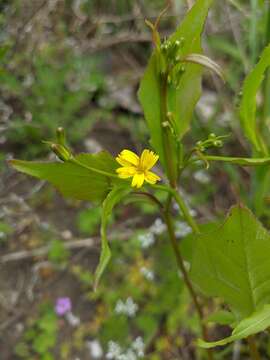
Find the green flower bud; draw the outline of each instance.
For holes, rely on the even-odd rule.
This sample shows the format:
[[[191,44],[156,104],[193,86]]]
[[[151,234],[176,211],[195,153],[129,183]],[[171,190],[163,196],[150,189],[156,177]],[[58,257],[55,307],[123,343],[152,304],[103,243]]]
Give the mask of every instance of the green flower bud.
[[[223,142],[220,140],[216,140],[215,142],[214,140],[214,144],[213,142],[214,146],[218,147],[222,147],[223,146]]]
[[[58,127],[56,132],[57,142],[62,145],[65,145],[66,140],[65,137],[65,131],[63,127]]]
[[[51,149],[56,155],[59,159],[63,161],[67,161],[71,159],[72,157],[72,155],[70,151],[64,146],[60,144],[51,144]]]
[[[212,133],[210,133],[208,137],[210,139],[216,139],[216,134]]]
[[[163,123],[162,121],[162,126],[165,128],[170,126],[169,122],[168,121],[164,121]]]
[[[168,111],[167,114],[166,114],[168,119],[172,119],[173,117],[173,115],[171,111]]]

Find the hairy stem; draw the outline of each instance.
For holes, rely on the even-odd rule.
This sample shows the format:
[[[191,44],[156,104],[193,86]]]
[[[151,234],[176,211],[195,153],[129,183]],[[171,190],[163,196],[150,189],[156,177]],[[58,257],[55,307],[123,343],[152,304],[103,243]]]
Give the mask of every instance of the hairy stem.
[[[251,358],[253,360],[261,360],[261,357],[258,351],[254,336],[249,336],[247,339],[249,347]]]

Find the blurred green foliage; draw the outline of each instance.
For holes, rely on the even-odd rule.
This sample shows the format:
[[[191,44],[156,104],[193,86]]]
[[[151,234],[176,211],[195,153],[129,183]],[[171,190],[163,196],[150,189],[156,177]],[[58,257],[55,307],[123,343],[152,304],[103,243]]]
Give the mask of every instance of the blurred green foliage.
[[[2,71],[0,78],[2,91],[8,100],[16,99],[15,107],[19,108],[11,117],[12,122],[7,134],[8,141],[20,149],[25,156],[35,156],[43,152],[45,147],[41,147],[41,140],[53,137],[57,126],[62,126],[69,129],[71,144],[77,143],[83,139],[89,131],[96,119],[91,112],[92,110],[91,100],[98,91],[102,92],[105,86],[103,76],[98,67],[100,59],[89,57],[77,56],[68,51],[58,54],[54,47],[43,50],[41,54],[35,56],[31,63],[19,63],[13,71]]]
[[[40,307],[40,316],[28,329],[24,334],[23,339],[16,345],[15,350],[15,354],[23,359],[34,360],[38,355],[41,360],[51,360],[55,359],[51,351],[56,344],[58,327],[57,322],[57,317],[53,308],[49,304],[45,303]]]
[[[190,298],[182,286],[165,234],[158,236],[154,246],[148,249],[142,249],[138,236],[149,232],[149,224],[156,216],[156,208],[144,203],[137,205],[144,212],[138,226],[134,225],[136,232],[134,237],[119,241],[116,237],[112,244],[113,261],[105,278],[95,294],[92,290],[93,274],[90,264],[72,266],[70,270],[81,285],[80,300],[87,298],[89,310],[94,303],[94,310],[89,321],[89,312],[80,327],[74,330],[70,346],[61,340],[56,344],[58,334],[57,319],[51,306],[46,305],[35,315],[30,312],[27,316],[36,318],[33,324],[27,324],[26,331],[16,346],[15,353],[21,358],[51,360],[56,348],[63,345],[61,359],[70,359],[73,347],[79,352],[88,338],[100,339],[105,353],[110,340],[118,341],[122,346],[129,346],[136,333],[142,335],[149,353],[147,360],[164,360],[168,353],[186,345],[187,332],[191,337],[199,332],[198,321],[190,308]],[[63,45],[71,32],[68,21],[72,15],[72,1],[64,1],[68,17],[64,11],[56,20],[59,26],[55,41],[49,40],[44,47],[30,54],[22,47],[9,59],[14,40],[4,36],[0,37],[1,45],[0,94],[5,104],[12,108],[6,132],[7,148],[18,157],[31,158],[47,155],[46,146],[40,141],[53,137],[57,126],[64,126],[68,131],[68,138],[72,146],[85,150],[82,142],[89,133],[97,120],[106,119],[108,125],[117,126],[118,133],[129,133],[135,145],[145,142],[147,137],[146,127],[139,114],[135,115],[127,109],[123,110],[116,100],[111,100],[106,77],[111,68],[109,64],[113,48],[99,54],[83,54]],[[211,106],[204,100],[204,108],[211,107],[211,114],[198,110],[192,121],[192,134],[183,139],[190,146],[213,131],[220,136],[230,132],[231,136],[225,144],[224,151],[242,154],[250,150],[239,129],[238,106],[241,80],[257,61],[267,38],[268,9],[265,1],[235,1],[227,2],[217,1],[209,22],[209,34],[205,40],[206,52],[225,68],[227,84],[223,87],[206,74],[204,88],[215,96]],[[210,183],[203,184],[192,178],[189,169],[184,174],[184,185],[189,194],[190,205],[198,207],[200,216],[207,218],[213,216],[213,207],[219,215],[236,199],[228,195],[233,187],[235,196],[252,202],[256,191],[261,185],[259,172],[250,192],[248,178],[249,174],[227,164],[223,169],[212,164],[209,171]],[[152,13],[158,14],[165,4],[163,0],[139,1],[139,8],[133,8],[135,1],[97,1],[87,0],[82,2],[80,9],[88,16],[87,30],[96,22],[91,19],[103,15],[116,16],[120,23],[111,21],[93,29],[93,33],[102,38],[106,32],[113,38],[117,38],[118,32],[137,29],[144,31],[143,18]],[[117,49],[117,61],[121,67],[127,57],[132,74],[145,66],[144,62],[151,46],[126,43]],[[100,209],[79,207],[79,215],[74,216],[79,234],[83,236],[96,235],[100,220]],[[51,246],[48,256],[50,262],[65,264],[69,256],[62,241],[51,234],[49,240]],[[130,318],[122,314],[115,314],[115,308],[118,300],[130,297],[140,306],[135,316]],[[179,15],[183,10],[183,0],[174,2],[175,15],[164,18],[164,23],[171,29],[178,21]],[[52,197],[48,198],[45,187],[30,200],[36,209],[42,208],[45,193],[47,206],[54,202]],[[13,228],[1,219],[0,232],[4,234],[0,242],[6,243],[7,236],[12,234]],[[220,359],[231,359],[233,348],[229,347],[216,355]],[[15,17],[24,11],[22,2],[12,1]],[[142,267],[154,272],[154,280],[145,279]],[[128,215],[122,210],[116,220],[124,224]],[[3,11],[0,16],[0,25],[3,29],[8,19]],[[5,155],[0,152],[0,171],[4,170],[3,162]],[[121,16],[130,16],[134,20],[121,22]],[[232,22],[228,21],[226,5],[228,4]],[[78,29],[78,37],[83,36],[85,27]],[[269,214],[269,204],[265,204],[264,213]],[[1,2],[0,7],[5,9],[8,2]],[[117,82],[118,74],[112,73],[113,79]],[[259,103],[263,94],[261,90],[258,95]],[[134,16],[141,19],[137,26]],[[120,136],[111,142],[122,141]],[[263,349],[270,345],[266,340]],[[257,113],[263,113],[260,105]],[[190,248],[182,250],[189,254]],[[205,167],[201,164],[193,169]],[[72,204],[77,211],[79,206]],[[240,356],[245,357],[244,349]],[[49,212],[55,211],[51,206]],[[236,100],[231,99],[237,94]]]

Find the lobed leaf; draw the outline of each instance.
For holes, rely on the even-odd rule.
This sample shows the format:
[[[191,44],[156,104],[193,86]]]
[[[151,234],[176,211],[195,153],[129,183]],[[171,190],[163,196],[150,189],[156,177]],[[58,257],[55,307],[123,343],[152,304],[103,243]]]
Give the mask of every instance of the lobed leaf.
[[[266,230],[248,209],[239,205],[232,208],[224,224],[216,230],[210,233],[198,235],[191,266],[191,276],[192,280],[200,289],[204,293],[209,296],[217,296],[221,298],[230,305],[238,320],[249,316],[264,305],[270,303],[270,235]]]
[[[37,178],[48,181],[52,184],[66,197],[82,200],[97,201],[102,201],[115,183],[119,183],[121,180],[113,177],[115,176],[115,171],[118,166],[114,158],[108,153],[104,151],[97,154],[87,154],[85,153],[75,156],[73,160],[62,162],[43,162],[33,161],[11,160],[10,163],[16,170]]]

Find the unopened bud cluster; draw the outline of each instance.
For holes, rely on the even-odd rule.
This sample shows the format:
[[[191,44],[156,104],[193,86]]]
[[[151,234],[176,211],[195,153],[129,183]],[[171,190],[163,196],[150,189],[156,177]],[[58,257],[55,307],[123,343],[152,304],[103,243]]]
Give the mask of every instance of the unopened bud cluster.
[[[162,75],[167,74],[167,80],[168,84],[176,87],[179,86],[180,79],[182,75],[185,71],[185,68],[182,63],[181,65],[179,53],[184,43],[184,38],[180,38],[182,39],[176,41],[166,40],[161,44],[160,49],[160,71]]]
[[[200,151],[200,152],[204,152],[207,149],[217,147],[219,148],[223,146],[223,141],[221,140],[225,137],[223,136],[217,136],[216,134],[212,133],[211,133],[206,140],[196,142],[196,149]]]

